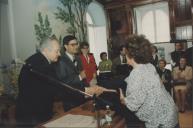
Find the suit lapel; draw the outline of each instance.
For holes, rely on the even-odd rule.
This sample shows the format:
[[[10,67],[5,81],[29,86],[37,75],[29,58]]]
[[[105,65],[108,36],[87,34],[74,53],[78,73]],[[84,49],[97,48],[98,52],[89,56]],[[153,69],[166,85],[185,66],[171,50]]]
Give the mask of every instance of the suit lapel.
[[[69,57],[65,54],[64,56],[67,64],[69,66],[73,69],[74,69],[74,71],[78,73],[78,72],[77,68]],[[75,59],[76,59],[76,58],[75,57]]]

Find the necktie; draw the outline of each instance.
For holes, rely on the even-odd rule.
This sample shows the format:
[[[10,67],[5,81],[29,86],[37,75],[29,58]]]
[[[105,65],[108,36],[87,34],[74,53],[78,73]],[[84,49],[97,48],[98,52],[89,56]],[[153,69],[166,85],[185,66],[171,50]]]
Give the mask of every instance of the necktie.
[[[124,56],[126,55],[122,56],[122,63],[126,63],[126,56]]]

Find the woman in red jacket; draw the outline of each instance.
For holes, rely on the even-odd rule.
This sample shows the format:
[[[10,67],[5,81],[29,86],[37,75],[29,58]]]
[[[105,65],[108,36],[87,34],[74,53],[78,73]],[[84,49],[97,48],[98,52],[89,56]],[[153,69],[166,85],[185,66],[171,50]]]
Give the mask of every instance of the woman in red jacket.
[[[83,68],[84,72],[85,70],[86,76],[86,81],[89,85],[94,84],[96,84],[96,82],[95,83],[91,83],[94,81],[96,81],[97,69],[97,67],[94,57],[92,53],[89,53],[89,44],[85,42],[83,42],[80,47],[81,52],[80,57],[82,62]],[[92,79],[92,82],[91,81]]]

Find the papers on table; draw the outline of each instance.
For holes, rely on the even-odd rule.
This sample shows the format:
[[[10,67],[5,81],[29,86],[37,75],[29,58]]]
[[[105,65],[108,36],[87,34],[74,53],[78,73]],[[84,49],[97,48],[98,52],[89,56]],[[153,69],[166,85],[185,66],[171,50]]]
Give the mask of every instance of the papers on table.
[[[43,126],[47,128],[97,128],[97,123],[96,119],[92,116],[76,115],[68,114],[66,115],[61,117],[44,125]]]

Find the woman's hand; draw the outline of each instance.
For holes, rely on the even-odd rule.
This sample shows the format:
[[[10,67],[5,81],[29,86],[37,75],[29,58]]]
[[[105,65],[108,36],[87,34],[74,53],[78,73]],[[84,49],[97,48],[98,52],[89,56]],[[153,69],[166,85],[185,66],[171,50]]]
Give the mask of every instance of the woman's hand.
[[[93,73],[93,77],[95,80],[97,76],[96,73]]]
[[[120,95],[120,99],[121,103],[125,105],[126,103],[125,102],[125,98],[123,94],[122,89],[119,88]]]

